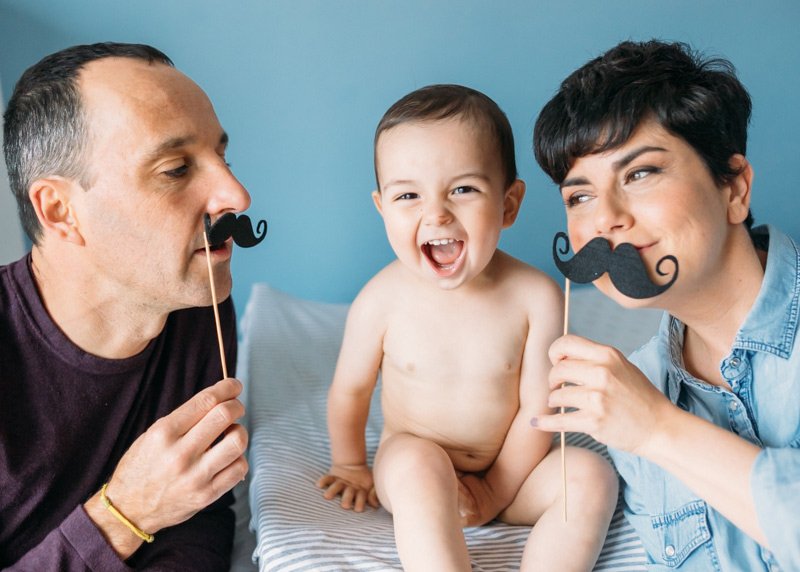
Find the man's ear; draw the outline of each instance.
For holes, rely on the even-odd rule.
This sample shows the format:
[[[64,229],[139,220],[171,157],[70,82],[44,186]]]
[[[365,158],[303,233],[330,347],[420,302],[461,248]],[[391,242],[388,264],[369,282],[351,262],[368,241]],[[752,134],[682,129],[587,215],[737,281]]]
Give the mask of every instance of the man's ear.
[[[728,221],[732,224],[739,224],[745,221],[750,211],[751,193],[752,184],[754,175],[752,167],[746,157],[740,154],[734,154],[730,160],[730,164],[733,170],[738,173],[728,184],[729,189],[728,204]]]
[[[515,222],[526,190],[526,185],[522,180],[516,179],[505,192],[504,203],[503,228],[508,228]]]
[[[377,189],[372,192],[372,198],[376,209],[381,216],[383,216],[382,209],[382,196],[380,190]]]
[[[73,193],[81,190],[75,182],[60,177],[50,177],[35,180],[31,185],[28,194],[45,236],[52,235],[59,239],[76,244],[81,246],[85,244],[71,200]]]

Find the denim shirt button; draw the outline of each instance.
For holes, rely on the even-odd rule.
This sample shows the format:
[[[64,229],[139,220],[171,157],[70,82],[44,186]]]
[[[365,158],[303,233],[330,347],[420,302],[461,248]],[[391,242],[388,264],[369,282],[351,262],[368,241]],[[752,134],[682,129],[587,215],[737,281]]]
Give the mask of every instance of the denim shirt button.
[[[738,408],[738,403],[734,401],[730,401],[729,404],[729,409],[732,411],[736,411]]]
[[[674,557],[676,553],[676,548],[672,545],[667,545],[665,548],[665,553],[667,557]]]
[[[738,357],[733,357],[730,361],[730,365],[735,368],[739,367],[741,363],[741,359]]]

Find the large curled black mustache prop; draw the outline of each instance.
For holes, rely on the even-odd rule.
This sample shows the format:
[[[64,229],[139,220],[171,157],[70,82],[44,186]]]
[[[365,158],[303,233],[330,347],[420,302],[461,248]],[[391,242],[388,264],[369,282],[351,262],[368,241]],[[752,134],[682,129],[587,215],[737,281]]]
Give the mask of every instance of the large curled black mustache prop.
[[[647,270],[636,248],[631,243],[622,243],[612,250],[610,243],[602,237],[595,237],[569,260],[561,260],[560,255],[568,254],[570,245],[568,236],[563,232],[557,232],[553,242],[553,255],[555,263],[561,273],[570,280],[577,283],[593,282],[607,272],[614,287],[623,294],[631,298],[642,299],[656,296],[667,290],[678,278],[678,262],[675,256],[667,255],[661,258],[656,265],[656,271],[661,277],[668,274],[661,269],[663,263],[668,260],[674,264],[674,274],[668,283],[661,285],[653,283],[648,276]],[[563,239],[565,243],[564,249],[558,249],[558,239]]]
[[[267,220],[259,220],[257,227],[258,236],[253,230],[251,220],[248,216],[243,214],[237,217],[234,213],[226,213],[219,218],[212,226],[209,215],[205,213],[205,229],[208,240],[211,247],[219,246],[232,236],[235,243],[242,247],[251,247],[260,243],[265,237],[267,233]]]

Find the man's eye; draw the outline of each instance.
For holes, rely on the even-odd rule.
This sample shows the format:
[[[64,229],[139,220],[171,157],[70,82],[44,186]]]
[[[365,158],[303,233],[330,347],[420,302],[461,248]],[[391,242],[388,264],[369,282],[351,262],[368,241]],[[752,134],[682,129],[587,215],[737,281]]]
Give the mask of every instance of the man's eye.
[[[189,166],[185,164],[179,167],[163,172],[163,174],[171,178],[180,178],[186,175],[188,171]]]

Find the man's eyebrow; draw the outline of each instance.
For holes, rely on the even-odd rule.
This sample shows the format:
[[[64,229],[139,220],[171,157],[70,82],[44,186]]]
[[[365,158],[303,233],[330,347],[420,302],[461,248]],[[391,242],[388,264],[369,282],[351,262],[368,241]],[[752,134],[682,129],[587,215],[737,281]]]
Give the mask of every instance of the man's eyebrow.
[[[157,146],[152,152],[148,153],[147,159],[151,161],[156,159],[162,155],[188,145],[194,144],[198,139],[194,136],[178,136],[166,140]],[[219,145],[227,146],[229,139],[228,133],[223,131],[219,140]]]
[[[642,154],[655,151],[664,152],[668,150],[662,147],[645,145],[634,149],[630,152],[612,163],[612,168],[616,173],[629,164]],[[565,179],[560,185],[561,189],[571,186],[578,186],[591,184],[587,177],[579,176]]]

